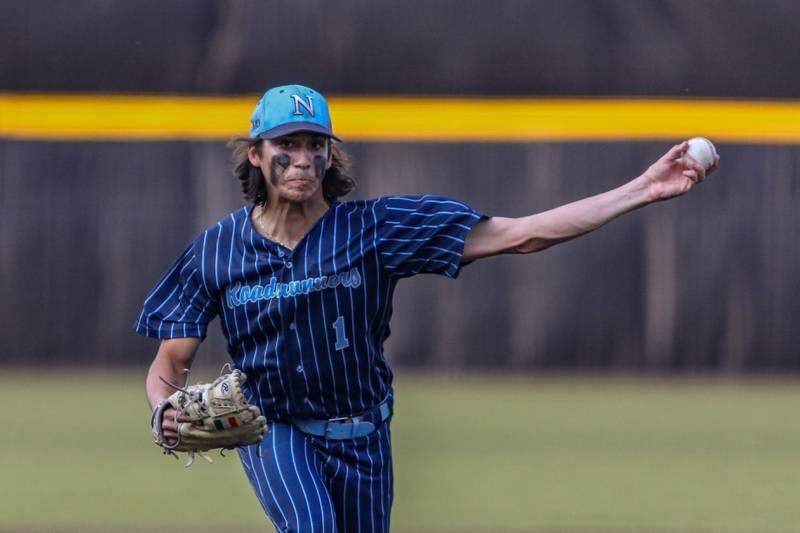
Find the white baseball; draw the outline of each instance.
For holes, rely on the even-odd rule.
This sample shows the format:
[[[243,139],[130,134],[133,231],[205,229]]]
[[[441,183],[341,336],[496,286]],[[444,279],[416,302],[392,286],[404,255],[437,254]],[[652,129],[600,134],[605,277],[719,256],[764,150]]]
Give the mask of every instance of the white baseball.
[[[695,137],[688,141],[689,145],[688,149],[683,156],[688,156],[703,166],[707,170],[715,163],[717,154],[715,147],[711,141],[703,137]]]

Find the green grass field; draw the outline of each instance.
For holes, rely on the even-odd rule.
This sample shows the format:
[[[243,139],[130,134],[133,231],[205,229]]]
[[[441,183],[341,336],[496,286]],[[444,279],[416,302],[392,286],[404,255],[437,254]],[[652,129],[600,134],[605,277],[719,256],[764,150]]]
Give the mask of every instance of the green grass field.
[[[397,400],[393,431],[396,475],[393,523],[395,531],[536,531],[781,532],[800,531],[800,388],[791,382],[747,382],[564,378],[434,378],[401,373],[396,382]],[[151,443],[142,387],[143,376],[104,375],[55,377],[5,372],[0,379],[0,401],[6,412],[0,458],[0,531],[178,531],[199,528],[209,531],[270,530],[234,454],[209,465],[200,460],[192,469],[160,453]]]

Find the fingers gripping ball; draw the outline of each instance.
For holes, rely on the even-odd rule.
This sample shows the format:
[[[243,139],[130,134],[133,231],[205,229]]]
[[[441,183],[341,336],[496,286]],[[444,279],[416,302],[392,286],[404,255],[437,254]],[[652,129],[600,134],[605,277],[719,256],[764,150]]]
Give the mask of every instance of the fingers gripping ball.
[[[244,373],[237,369],[222,375],[211,383],[202,383],[179,389],[156,408],[153,417],[153,431],[155,443],[163,449],[165,453],[186,452],[190,454],[190,465],[195,453],[201,453],[215,449],[228,449],[260,442],[267,428],[266,419],[262,416],[258,407],[248,403],[244,397],[242,386],[247,379]],[[169,441],[163,434],[164,411],[174,407],[176,414],[175,420],[178,437],[176,441]]]
[[[703,166],[706,171],[715,164],[717,156],[717,152],[715,147],[711,141],[703,137],[696,137],[688,140],[688,148],[684,155],[684,156],[689,157]]]

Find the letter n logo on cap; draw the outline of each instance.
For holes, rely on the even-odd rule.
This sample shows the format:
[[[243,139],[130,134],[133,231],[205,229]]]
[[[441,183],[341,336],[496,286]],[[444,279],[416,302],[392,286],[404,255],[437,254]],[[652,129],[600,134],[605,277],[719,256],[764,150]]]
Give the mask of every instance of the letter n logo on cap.
[[[304,100],[299,96],[295,94],[290,95],[294,102],[295,110],[293,115],[302,115],[303,113],[300,109],[301,106],[306,110],[311,117],[315,116],[313,105],[312,97],[310,95],[306,97],[306,100]]]

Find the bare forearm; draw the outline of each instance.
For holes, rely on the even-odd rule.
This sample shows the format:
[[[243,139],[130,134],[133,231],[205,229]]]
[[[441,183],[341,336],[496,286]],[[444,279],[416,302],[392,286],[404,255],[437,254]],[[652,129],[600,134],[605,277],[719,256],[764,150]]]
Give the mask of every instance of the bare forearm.
[[[618,188],[546,211],[515,220],[511,245],[506,251],[510,253],[529,253],[539,251],[595,230],[621,215],[648,204],[647,188],[640,179],[635,179]]]
[[[185,369],[190,368],[197,349],[200,343],[200,339],[174,339],[162,342],[156,355],[149,369],[146,380],[146,393],[148,402],[152,408],[176,391],[160,379],[160,377],[174,384],[182,386],[185,380]]]
[[[185,374],[182,368],[178,368],[178,365],[164,357],[157,356],[151,365],[146,380],[146,391],[148,403],[152,409],[175,391],[159,379],[160,377],[173,383],[181,385]]]

